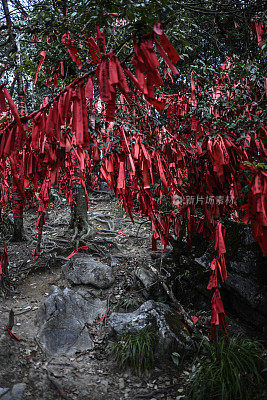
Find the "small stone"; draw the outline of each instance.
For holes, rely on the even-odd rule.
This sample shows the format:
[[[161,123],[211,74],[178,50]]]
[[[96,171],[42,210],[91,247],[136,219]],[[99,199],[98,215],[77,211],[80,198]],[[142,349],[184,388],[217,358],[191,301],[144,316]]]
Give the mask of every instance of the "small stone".
[[[23,394],[26,388],[26,384],[24,383],[18,383],[13,386],[11,394],[12,394],[12,400],[18,400],[23,398]]]
[[[142,283],[144,287],[148,290],[153,289],[151,290],[155,290],[153,286],[157,283],[157,278],[155,274],[150,270],[145,268],[140,268],[140,267],[135,270],[135,275]]]
[[[105,394],[106,392],[107,394],[109,383],[109,382],[110,381],[106,380],[102,379],[104,380],[100,380],[101,388]]]
[[[119,382],[119,388],[120,390],[124,389],[125,385],[124,379],[123,378],[119,378],[118,384]]]

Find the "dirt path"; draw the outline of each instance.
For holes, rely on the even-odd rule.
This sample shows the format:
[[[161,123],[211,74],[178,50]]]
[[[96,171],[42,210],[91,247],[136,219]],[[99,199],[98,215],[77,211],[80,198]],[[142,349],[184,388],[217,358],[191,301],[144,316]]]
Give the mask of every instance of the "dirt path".
[[[70,357],[47,357],[42,351],[35,339],[37,329],[35,322],[37,311],[49,292],[51,286],[56,285],[61,288],[70,287],[70,283],[62,276],[61,267],[65,262],[64,258],[73,250],[70,233],[66,233],[70,212],[67,206],[52,203],[44,231],[42,247],[44,252],[35,263],[33,259],[34,240],[19,244],[8,244],[11,285],[11,293],[0,301],[0,321],[1,331],[0,362],[1,366],[0,379],[0,387],[5,388],[17,383],[26,383],[23,399],[30,400],[75,399],[80,400],[97,399],[161,399],[172,400],[182,398],[183,394],[182,382],[179,378],[179,372],[172,366],[156,366],[153,371],[140,377],[128,371],[121,371],[109,357],[107,352],[108,338],[108,327],[105,320],[93,327],[91,333],[95,346],[93,351],[89,351]],[[129,311],[136,309],[145,299],[133,275],[133,270],[136,265],[145,265],[151,261],[150,254],[151,245],[149,223],[138,217],[134,226],[128,216],[125,217],[116,200],[108,195],[102,197],[95,195],[91,202],[88,219],[93,223],[96,233],[94,239],[88,242],[88,253],[113,267],[115,282],[111,288],[105,290],[89,289],[93,295],[110,302],[110,310]],[[35,230],[36,212],[28,211],[26,215],[25,228],[28,237],[33,238]],[[5,330],[11,308],[15,314],[14,334],[25,340],[21,343],[10,337]]]

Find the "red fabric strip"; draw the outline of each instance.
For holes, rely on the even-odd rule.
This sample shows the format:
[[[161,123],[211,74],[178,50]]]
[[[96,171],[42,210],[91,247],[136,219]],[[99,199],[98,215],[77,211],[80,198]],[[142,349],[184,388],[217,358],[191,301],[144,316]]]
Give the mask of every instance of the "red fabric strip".
[[[88,41],[89,51],[93,61],[95,64],[99,64],[100,61],[102,57],[100,50],[94,39],[91,37],[89,37]]]
[[[105,54],[106,50],[105,49],[105,37],[104,32],[101,31],[99,27],[99,26],[96,27],[97,31],[97,43],[101,53]]]
[[[88,246],[82,246],[80,247],[75,250],[68,256],[67,255],[67,259],[69,259],[75,254],[81,250],[88,250]]]
[[[26,340],[24,339],[18,338],[12,331],[12,327],[10,327],[7,325],[6,324],[6,328],[10,336],[16,340],[20,342],[22,342]]]
[[[0,113],[8,111],[7,110],[6,104],[5,100],[5,97],[2,89],[0,87]]]
[[[163,32],[161,36],[160,34],[160,41],[163,48],[167,54],[170,59],[173,63],[174,64],[181,59],[179,55],[172,45],[167,37]]]
[[[41,59],[38,66],[34,82],[34,84],[36,84],[39,73],[44,61],[45,57],[45,51],[41,51]]]
[[[156,47],[159,52],[163,58],[164,60],[171,70],[175,75],[179,75],[179,73],[175,66],[173,64],[170,59],[161,46],[158,42],[157,40],[154,40]]]

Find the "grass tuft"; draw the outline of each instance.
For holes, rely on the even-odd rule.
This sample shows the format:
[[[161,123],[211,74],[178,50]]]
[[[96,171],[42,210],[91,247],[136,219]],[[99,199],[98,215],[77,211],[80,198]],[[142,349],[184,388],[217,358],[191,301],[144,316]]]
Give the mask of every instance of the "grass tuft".
[[[135,372],[139,374],[144,371],[153,368],[155,360],[154,355],[158,340],[157,334],[150,327],[146,327],[136,333],[129,333],[123,336],[120,341],[111,343],[110,348],[110,353],[114,358],[120,367],[125,368],[129,367]]]
[[[191,374],[189,378],[187,391],[188,397],[192,400],[253,400],[257,398],[255,394],[263,381],[261,374],[263,367],[262,348],[259,342],[240,337],[230,338],[224,336],[217,339],[217,342],[211,342],[207,339],[203,340],[199,349],[206,354],[198,360],[197,366],[193,366]]]

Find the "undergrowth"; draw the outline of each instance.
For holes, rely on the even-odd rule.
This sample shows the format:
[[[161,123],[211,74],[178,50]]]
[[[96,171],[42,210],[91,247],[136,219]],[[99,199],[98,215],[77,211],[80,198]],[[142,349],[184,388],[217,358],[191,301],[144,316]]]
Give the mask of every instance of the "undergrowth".
[[[215,342],[211,342],[207,339],[203,340],[200,346],[199,351],[205,354],[198,359],[198,364],[193,366],[187,387],[188,398],[191,400],[254,400],[261,397],[257,397],[256,394],[259,390],[263,381],[261,373],[263,369],[263,365],[262,348],[259,342],[253,341],[239,336],[234,338],[221,337]]]
[[[135,333],[129,333],[123,336],[119,341],[111,343],[109,349],[111,356],[113,357],[120,367],[125,368],[129,367],[135,372],[139,374],[144,371],[154,367],[155,359],[155,351],[158,340],[157,334],[153,331],[151,327],[146,327]]]

